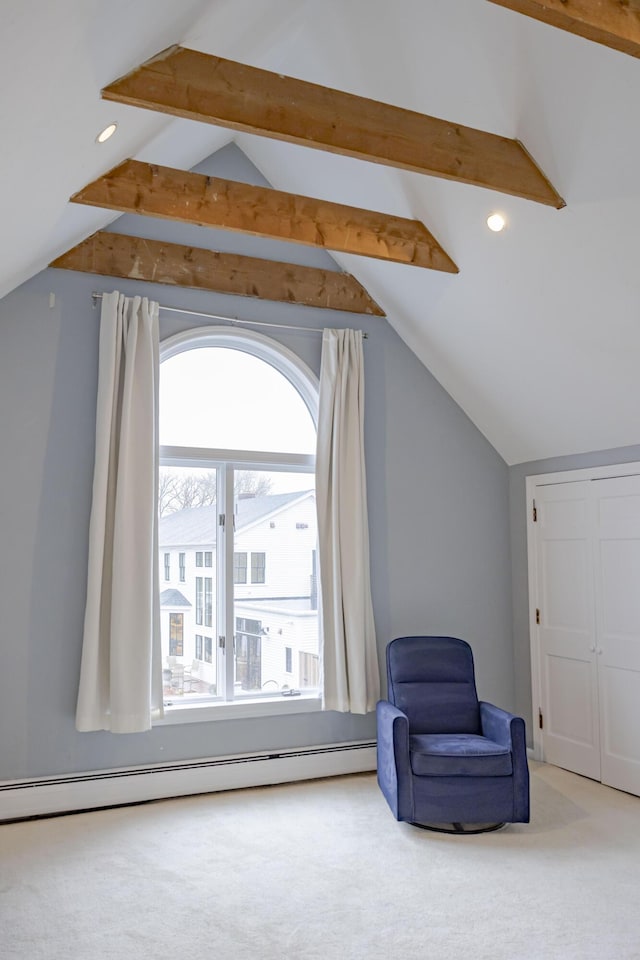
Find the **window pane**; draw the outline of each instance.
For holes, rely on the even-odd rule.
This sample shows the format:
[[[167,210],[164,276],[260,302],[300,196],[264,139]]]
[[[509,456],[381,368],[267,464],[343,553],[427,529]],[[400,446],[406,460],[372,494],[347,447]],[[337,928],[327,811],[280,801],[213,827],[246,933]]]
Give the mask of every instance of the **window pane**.
[[[234,552],[234,556],[233,560],[234,566],[234,574],[233,579],[235,584],[245,584],[247,581],[247,552]]]
[[[246,558],[250,555],[250,582],[236,580],[234,588],[235,668],[234,696],[318,687],[318,671],[311,666],[318,663],[318,600],[316,558],[317,531],[314,480],[311,474],[283,474],[276,471],[255,471],[248,473],[243,491],[235,494],[234,556]]]
[[[265,583],[266,554],[263,552],[251,552],[251,583]]]
[[[316,387],[302,366],[264,338],[214,332],[167,344],[167,351],[182,350],[162,360],[160,380],[160,446],[185,447],[202,452],[187,454],[179,467],[178,450],[166,451],[159,484],[161,616],[165,698],[175,703],[177,697],[233,699],[244,696],[269,695],[314,688],[318,675],[318,595],[315,564],[316,530],[313,475],[280,471],[273,466],[305,453],[312,463],[316,444],[315,425],[303,396],[315,409]],[[234,517],[219,500],[229,481],[233,484]],[[262,470],[239,469],[240,463],[265,464]],[[210,468],[186,466],[188,460],[216,465]],[[218,528],[218,512],[227,513],[226,521]],[[226,647],[217,640],[226,637]]]
[[[213,601],[212,597],[213,585],[212,578],[208,577],[204,579],[205,592],[204,605],[204,622],[206,626],[211,627],[213,624]]]
[[[161,585],[160,599],[164,697],[174,702],[177,697],[192,699],[217,695],[217,668],[213,636],[217,618],[215,580],[217,527],[216,470],[161,466],[160,474],[160,501],[159,548],[165,572],[173,573],[173,581]],[[172,571],[170,562],[171,550],[178,550],[178,568]],[[202,576],[205,556],[208,576]],[[209,636],[204,636],[204,628],[208,628]]]
[[[170,613],[170,634],[169,655],[183,657],[184,614],[180,613]]]
[[[196,598],[195,609],[195,618],[196,624],[203,624],[203,610],[204,606],[203,595],[203,578],[197,577],[195,582],[196,586],[196,590],[195,594]]]
[[[204,347],[196,350],[186,350],[164,361],[160,381],[160,444],[165,445],[227,449],[240,449],[311,454],[315,452],[316,435],[312,418],[300,394],[286,377],[264,360],[239,350],[217,347]],[[231,397],[233,415],[229,417]],[[225,415],[214,415],[221,410]]]

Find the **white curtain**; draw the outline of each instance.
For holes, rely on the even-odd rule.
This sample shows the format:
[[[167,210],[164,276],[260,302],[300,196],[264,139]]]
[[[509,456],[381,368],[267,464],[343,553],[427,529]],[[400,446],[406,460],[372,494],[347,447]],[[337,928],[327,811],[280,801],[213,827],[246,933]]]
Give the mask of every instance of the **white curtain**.
[[[370,584],[369,545],[363,428],[364,402],[363,338],[360,331],[326,329],[323,334],[316,467],[316,482],[320,571],[322,588],[323,682],[323,705],[325,709],[363,714],[374,709],[379,696],[379,671]]]
[[[78,731],[106,730],[122,733],[150,730],[152,717],[162,714],[162,692],[157,565],[158,393],[159,360],[158,303],[137,297],[127,298],[116,292],[103,295],[101,314],[94,478],[89,537],[88,579],[82,659],[76,723]]]

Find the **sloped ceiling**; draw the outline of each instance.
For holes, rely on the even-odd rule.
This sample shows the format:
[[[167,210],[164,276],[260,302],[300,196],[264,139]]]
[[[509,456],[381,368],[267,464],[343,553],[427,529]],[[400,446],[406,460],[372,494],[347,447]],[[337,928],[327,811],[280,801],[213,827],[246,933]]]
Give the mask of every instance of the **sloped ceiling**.
[[[1,206],[0,295],[4,295],[77,242],[116,218],[116,214],[68,203],[69,196],[127,157],[188,169],[233,139],[275,188],[421,220],[460,267],[460,274],[452,275],[343,254],[334,257],[367,288],[398,332],[509,463],[640,443],[640,61],[481,0],[201,0],[90,0],[3,0],[0,38]],[[105,102],[100,97],[101,88],[174,43],[521,140],[568,205],[561,210],[465,185]],[[499,235],[487,231],[486,216],[497,209],[505,214],[508,227]],[[100,147],[94,136],[113,118],[120,124],[116,136]]]

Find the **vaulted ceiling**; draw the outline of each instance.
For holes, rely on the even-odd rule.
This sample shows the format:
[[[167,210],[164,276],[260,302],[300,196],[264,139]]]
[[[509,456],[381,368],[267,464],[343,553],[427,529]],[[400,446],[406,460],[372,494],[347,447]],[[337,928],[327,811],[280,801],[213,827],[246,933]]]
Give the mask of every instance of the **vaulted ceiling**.
[[[277,191],[316,200],[323,215],[321,233],[338,264],[367,290],[397,331],[509,463],[640,442],[640,174],[640,1],[604,0],[322,0],[110,0],[4,1],[0,36],[1,218],[0,297],[120,215],[104,175],[128,159],[124,174],[143,179],[149,163],[186,171],[233,139]],[[302,108],[293,135],[234,121],[228,127],[206,121],[187,81],[188,111],[179,103],[170,117],[149,103],[135,106],[106,99],[100,92],[173,44],[276,74],[352,95],[331,100],[339,152],[310,147],[304,117],[316,112],[300,100],[307,87],[286,94]],[[410,163],[379,156],[374,163],[348,140],[364,107],[352,97],[366,98],[439,120],[434,138],[418,123]],[[383,216],[362,226],[369,249],[331,238],[327,223],[339,233],[344,206]],[[521,154],[540,174],[546,197],[515,185],[502,143]],[[465,141],[467,128],[484,134],[476,152],[450,151],[449,140]],[[504,215],[507,227],[498,235],[487,230],[486,217],[496,210]],[[114,138],[98,146],[95,135],[113,119],[119,123]],[[233,199],[232,210],[263,201],[253,195]],[[301,224],[290,227],[297,241],[310,242]],[[94,192],[80,203],[69,200],[92,184]],[[344,293],[343,310],[361,293]],[[229,89],[237,90],[241,82],[235,73]],[[396,255],[380,260],[382,247]],[[404,128],[396,140],[407,146]]]

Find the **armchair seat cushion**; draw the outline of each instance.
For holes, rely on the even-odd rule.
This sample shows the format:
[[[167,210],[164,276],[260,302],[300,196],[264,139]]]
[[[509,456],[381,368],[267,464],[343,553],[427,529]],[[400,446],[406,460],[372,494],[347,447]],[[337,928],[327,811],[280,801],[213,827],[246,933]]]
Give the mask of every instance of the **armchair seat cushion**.
[[[513,772],[511,750],[507,747],[480,735],[479,734],[415,734],[410,736],[409,741],[410,764],[413,774],[417,776],[475,776],[480,777],[511,776]]]

